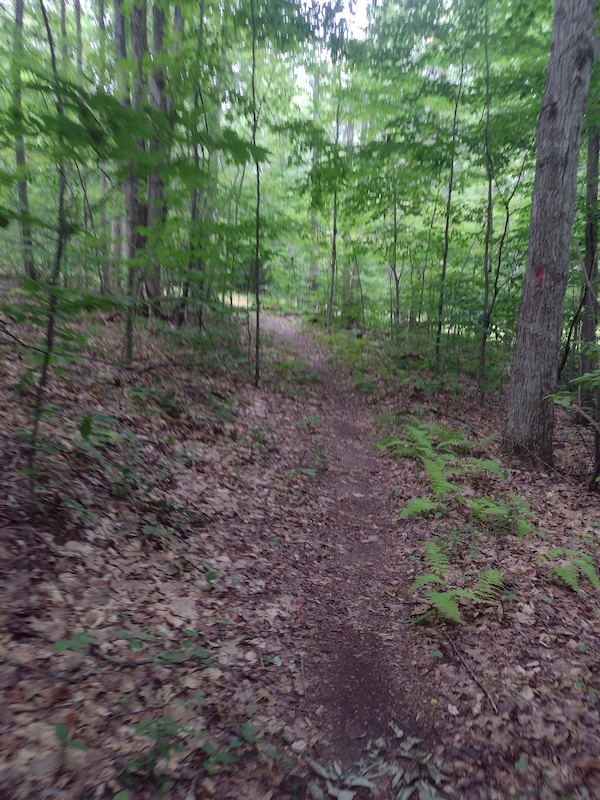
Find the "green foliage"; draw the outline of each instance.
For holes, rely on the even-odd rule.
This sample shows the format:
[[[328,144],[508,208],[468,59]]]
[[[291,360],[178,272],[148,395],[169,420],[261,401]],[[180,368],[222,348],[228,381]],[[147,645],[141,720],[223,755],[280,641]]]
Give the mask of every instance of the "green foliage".
[[[79,740],[71,738],[69,729],[67,725],[61,723],[55,724],[55,735],[57,740],[62,747],[83,750],[87,750],[87,745]]]
[[[438,505],[427,497],[420,497],[418,498],[413,498],[408,501],[399,516],[399,519],[405,519],[432,511],[436,511],[438,509]]]
[[[444,460],[440,458],[433,460],[423,457],[422,461],[429,479],[430,485],[435,497],[439,500],[443,499],[452,494],[457,490],[456,485],[448,481],[445,476],[445,464]]]
[[[89,647],[91,645],[95,644],[95,639],[93,635],[86,631],[75,634],[71,639],[58,641],[53,644],[53,652],[58,653],[68,650],[72,650],[81,653],[85,652]]]
[[[499,594],[504,589],[504,582],[501,571],[494,569],[484,569],[480,574],[478,582],[471,591],[471,596],[476,600],[483,603],[492,603],[496,601]]]
[[[593,557],[585,553],[567,548],[557,547],[552,547],[543,554],[540,561],[545,564],[560,560],[561,564],[551,566],[549,571],[558,578],[575,593],[580,594],[580,579],[585,576],[594,589],[600,590],[600,578],[596,570]]]
[[[496,569],[484,569],[479,574],[478,580],[471,588],[459,587],[442,591],[428,589],[425,593],[425,599],[431,605],[430,609],[410,622],[411,626],[421,624],[436,616],[454,623],[463,624],[465,620],[461,617],[458,602],[461,596],[475,603],[492,604],[497,603],[498,597],[504,587],[504,580],[501,572]],[[423,546],[426,561],[432,572],[418,576],[409,588],[409,592],[413,593],[433,584],[448,585],[448,576],[451,571],[451,565],[440,544],[432,542],[426,542]]]
[[[423,546],[426,558],[428,564],[436,575],[443,576],[450,570],[450,564],[441,547],[433,542],[425,542]]]
[[[528,518],[533,515],[521,498],[512,494],[505,498],[496,499],[488,497],[484,497],[473,499],[470,504],[470,510],[469,521],[475,522],[480,521],[491,531],[516,534],[522,539],[533,530],[533,525]]]

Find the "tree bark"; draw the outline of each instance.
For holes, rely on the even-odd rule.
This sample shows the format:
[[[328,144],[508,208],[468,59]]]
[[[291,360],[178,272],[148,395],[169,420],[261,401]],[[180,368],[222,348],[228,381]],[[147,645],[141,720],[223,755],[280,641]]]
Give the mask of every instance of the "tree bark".
[[[28,220],[30,213],[29,209],[28,188],[26,176],[27,164],[24,136],[19,131],[15,138],[15,157],[17,169],[17,188],[24,273],[27,280],[37,280],[38,274],[34,258],[32,229]],[[24,0],[16,0],[15,7],[15,23],[13,53],[14,64],[13,73],[13,103],[17,114],[21,116],[22,100],[21,61],[22,57]]]
[[[464,80],[466,50],[463,50],[459,83],[455,100],[452,126],[450,159],[445,219],[444,237],[442,251],[442,266],[440,278],[440,290],[438,302],[436,335],[435,340],[435,355],[436,371],[440,372],[441,364],[441,343],[444,315],[446,279],[449,251],[452,195],[453,194],[458,124],[458,115]]]
[[[549,395],[555,390],[563,321],[564,302],[568,276],[570,242],[574,217],[579,149],[584,107],[596,52],[596,0],[555,0],[551,53],[542,108],[538,122],[536,171],[533,191],[529,246],[521,298],[516,346],[511,375],[504,443],[506,450],[549,464],[553,462],[554,407]]]
[[[309,292],[316,292],[318,286],[319,264],[319,229],[318,214],[316,208],[312,208],[311,215],[312,241],[309,272]],[[317,62],[315,66],[315,74],[313,82],[313,105],[312,118],[315,129],[318,123],[320,99],[320,66]],[[312,150],[312,166],[314,174],[318,165],[319,155],[318,146],[314,144]]]
[[[157,254],[157,246],[166,217],[165,194],[165,187],[160,170],[160,161],[164,154],[165,149],[160,137],[156,136],[150,144],[150,152],[155,160],[154,169],[148,179],[148,227],[154,246],[149,271],[145,280],[146,296],[156,304],[161,295],[161,277],[160,264]],[[161,63],[163,56],[163,43],[166,20],[164,11],[155,0],[152,7],[153,31],[152,49],[153,53],[153,66],[149,87],[150,102],[153,108],[160,112],[166,112],[167,104],[165,90],[165,75]]]
[[[600,133],[594,120],[594,129],[590,131],[588,139],[586,185],[586,217],[585,240],[585,257],[584,268],[586,273],[584,289],[583,305],[584,309],[581,336],[582,351],[581,362],[582,375],[598,369],[598,356],[595,352],[597,321],[597,301],[596,288],[598,272],[598,195],[600,140]],[[589,409],[594,407],[596,400],[596,391],[583,387],[581,395],[581,406]]]

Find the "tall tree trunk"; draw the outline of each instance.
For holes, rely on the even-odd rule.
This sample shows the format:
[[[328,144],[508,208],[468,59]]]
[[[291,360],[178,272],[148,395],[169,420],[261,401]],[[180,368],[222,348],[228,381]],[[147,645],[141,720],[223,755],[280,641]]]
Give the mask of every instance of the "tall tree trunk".
[[[318,214],[315,207],[311,212],[311,220],[312,240],[309,273],[309,292],[315,292],[318,286],[319,264],[319,233]],[[317,63],[315,67],[315,74],[313,82],[313,125],[315,129],[318,123],[319,115],[320,91],[320,65]],[[314,144],[312,150],[312,168],[314,173],[318,164],[319,154],[318,147]]]
[[[598,192],[600,145],[600,133],[597,129],[598,123],[594,118],[596,114],[592,112],[591,128],[588,138],[586,186],[586,212],[585,245],[584,308],[581,335],[582,352],[581,361],[582,374],[598,369],[598,356],[596,351],[597,309],[597,295],[596,288],[598,272]],[[595,407],[596,391],[585,388],[582,392],[581,403],[583,407],[589,409]]]
[[[77,74],[79,78],[83,75],[83,56],[82,33],[82,15],[81,0],[74,0],[75,10],[76,36],[76,52]]]
[[[521,298],[516,346],[511,375],[504,443],[507,450],[530,456],[545,463],[553,463],[554,406],[549,396],[555,389],[562,330],[564,304],[568,275],[570,242],[574,215],[580,140],[584,107],[596,51],[596,0],[555,0],[551,54],[537,136],[537,157],[526,268]]]
[[[337,265],[338,201],[338,182],[336,176],[333,198],[332,227],[331,254],[330,264],[329,287],[327,310],[327,331],[330,332],[332,325],[334,294]],[[336,106],[335,129],[335,150],[337,151],[339,145],[340,133],[340,114],[341,92],[341,67],[339,73],[338,97]]]
[[[260,257],[261,231],[260,221],[261,201],[260,164],[255,160],[256,190],[255,219],[255,248],[254,253],[253,276],[255,303],[255,353],[254,384],[258,387],[260,379],[260,273],[261,261]],[[258,124],[258,107],[256,89],[257,66],[256,61],[257,39],[257,29],[254,0],[250,0],[252,32],[251,96],[252,104],[252,144],[256,147]]]
[[[106,23],[105,4],[104,0],[98,0],[97,21],[100,33],[99,54],[99,78],[101,87],[106,88]],[[101,292],[108,295],[112,294],[113,269],[114,259],[105,252],[102,262],[101,277]],[[110,238],[111,246],[111,254],[114,254],[114,241],[108,230],[109,226],[105,205],[103,202],[100,211],[100,217],[101,243],[107,244]],[[106,172],[106,163],[101,164],[101,190],[105,198],[108,184]]]
[[[397,256],[398,233],[397,216],[397,194],[395,190],[393,193],[393,229],[392,248],[391,271],[394,283],[394,296],[392,314],[392,335],[398,337],[400,326],[400,277],[398,273]]]
[[[17,189],[24,274],[27,280],[37,280],[38,274],[34,257],[33,238],[32,229],[28,221],[30,215],[27,180],[26,176],[27,166],[25,143],[23,136],[19,131],[15,138],[15,157],[17,169]],[[21,117],[22,97],[21,63],[23,56],[23,28],[24,0],[15,0],[15,21],[13,51],[13,102],[17,115]]]
[[[145,280],[145,285],[147,298],[157,304],[161,294],[161,274],[157,248],[166,217],[165,194],[165,186],[160,170],[161,166],[160,161],[165,151],[164,144],[157,135],[150,144],[150,152],[154,160],[154,168],[148,179],[148,224],[152,245],[149,270]],[[156,0],[152,7],[153,29],[153,66],[149,87],[150,102],[153,108],[162,113],[166,112],[165,74],[161,62],[163,58],[163,44],[166,19],[163,9]]]
[[[436,370],[440,372],[441,362],[441,343],[444,315],[445,292],[449,250],[451,210],[455,168],[457,131],[458,125],[458,114],[463,86],[465,67],[466,48],[462,56],[459,83],[455,99],[450,146],[450,160],[447,192],[444,236],[442,252],[442,264],[437,314],[437,324],[435,342],[435,356]]]
[[[480,405],[484,404],[485,394],[486,350],[491,323],[492,307],[491,295],[492,257],[491,251],[493,228],[493,184],[494,176],[491,152],[490,133],[491,100],[490,77],[489,38],[489,25],[488,0],[486,0],[484,7],[484,41],[485,63],[485,133],[484,137],[487,186],[486,224],[484,242],[484,292],[481,319],[481,324],[477,378],[477,395]]]

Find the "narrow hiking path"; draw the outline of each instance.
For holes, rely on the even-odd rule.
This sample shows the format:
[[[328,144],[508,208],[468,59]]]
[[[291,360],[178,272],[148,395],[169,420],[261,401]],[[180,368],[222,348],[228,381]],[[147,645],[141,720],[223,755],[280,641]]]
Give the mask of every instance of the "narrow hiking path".
[[[409,606],[401,601],[411,580],[403,539],[394,523],[397,513],[393,499],[398,468],[393,473],[389,459],[376,456],[373,444],[377,437],[369,410],[330,365],[327,351],[318,345],[295,317],[266,318],[265,328],[285,340],[296,355],[306,361],[323,382],[315,394],[323,446],[327,454],[325,475],[314,485],[323,513],[316,520],[306,516],[303,536],[325,544],[327,556],[308,577],[311,585],[303,611],[303,628],[299,633],[304,653],[303,670],[306,684],[305,713],[317,720],[323,736],[318,749],[323,762],[338,761],[347,767],[364,757],[367,744],[378,739],[394,740],[393,725],[400,727],[405,735],[420,738],[426,752],[441,756],[443,747],[437,747],[432,708],[437,695],[428,678],[432,658],[426,656],[417,632],[407,628]],[[397,798],[398,790],[388,796]]]
[[[53,381],[49,399],[61,408],[60,456],[45,459],[41,510],[30,505],[19,431],[27,429],[27,405],[13,402],[21,371],[15,359],[0,370],[0,397],[5,423],[0,430],[0,681],[0,799],[60,796],[62,800],[306,800],[507,800],[597,800],[600,796],[600,685],[598,667],[598,592],[588,565],[577,592],[560,580],[553,565],[569,566],[548,551],[597,553],[599,501],[565,479],[494,461],[501,474],[468,471],[471,457],[497,459],[499,409],[477,407],[466,391],[426,394],[428,375],[411,370],[412,353],[399,348],[387,380],[358,370],[347,378],[331,367],[329,353],[296,318],[264,317],[263,381],[254,388],[237,327],[222,329],[226,342],[148,329],[141,338],[138,371],[116,374],[103,365],[84,384],[75,376]],[[440,419],[452,425],[441,433],[463,448],[446,470],[454,490],[441,513],[398,518],[408,501],[431,493],[431,484],[418,457],[396,459],[373,448],[383,429],[401,437],[409,424],[439,429]],[[423,543],[437,541],[448,555],[447,587],[473,588],[485,568],[500,571],[506,590],[483,603],[461,596],[462,626],[433,617],[420,628],[406,623],[431,608],[424,593],[406,594],[415,577],[428,572]],[[121,329],[107,325],[88,355],[118,350]],[[514,515],[473,522],[469,517],[481,497]],[[525,536],[513,531],[517,494],[532,513]],[[366,378],[377,382],[377,404],[353,388]],[[82,443],[82,409],[89,409],[93,449]],[[364,341],[367,358],[385,354],[380,341]]]

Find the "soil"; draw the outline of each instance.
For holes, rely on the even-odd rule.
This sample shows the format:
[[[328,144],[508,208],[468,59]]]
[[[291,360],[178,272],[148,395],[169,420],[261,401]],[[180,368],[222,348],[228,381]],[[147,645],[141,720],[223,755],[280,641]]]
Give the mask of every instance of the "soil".
[[[305,533],[326,542],[329,556],[310,574],[301,640],[305,656],[304,669],[307,686],[306,713],[319,719],[324,737],[319,746],[323,759],[349,766],[363,754],[366,741],[389,735],[392,721],[404,730],[431,743],[433,722],[430,701],[435,695],[428,681],[428,667],[417,635],[407,629],[408,614],[385,590],[399,593],[408,588],[406,564],[394,525],[395,513],[388,461],[377,457],[372,444],[377,438],[368,410],[329,364],[326,351],[316,346],[309,332],[301,330],[296,319],[269,317],[266,327],[286,340],[298,356],[307,362],[322,380],[317,401],[323,445],[327,453],[327,470],[318,485],[319,501],[325,512],[318,530],[311,530],[312,520],[307,520]]]
[[[60,457],[40,455],[45,487],[32,507],[20,431],[28,430],[28,398],[13,399],[23,365],[9,352],[0,370],[0,559],[0,799],[51,797],[72,800],[152,799],[187,800],[368,800],[503,800],[510,797],[556,800],[600,798],[600,703],[598,593],[582,573],[578,594],[559,581],[548,565],[568,566],[569,548],[597,555],[599,501],[569,475],[582,467],[562,461],[582,437],[562,420],[558,429],[560,474],[541,472],[504,460],[505,481],[486,473],[459,484],[466,498],[520,496],[536,522],[527,536],[465,524],[464,504],[457,501],[444,518],[424,515],[398,520],[407,500],[427,494],[427,482],[415,459],[395,459],[372,446],[381,435],[375,415],[387,411],[462,428],[486,458],[499,459],[501,401],[492,396],[483,410],[464,394],[423,395],[422,385],[378,385],[377,407],[331,365],[328,352],[294,317],[264,317],[265,361],[262,385],[254,389],[248,376],[199,359],[197,342],[188,361],[178,343],[177,360],[169,355],[170,340],[151,332],[140,337],[137,372],[114,371],[105,354],[119,351],[121,330],[107,326],[90,345],[90,368],[52,382],[48,400],[61,411],[44,435],[62,447]],[[507,591],[492,603],[462,605],[463,626],[433,617],[426,626],[409,626],[425,608],[407,588],[425,570],[422,544],[442,535],[455,554],[449,585],[473,587],[484,568],[501,570]],[[86,447],[82,446],[81,414],[88,408],[93,417]],[[561,548],[562,560],[551,561],[550,546]],[[292,375],[291,385],[278,364],[282,357]]]

